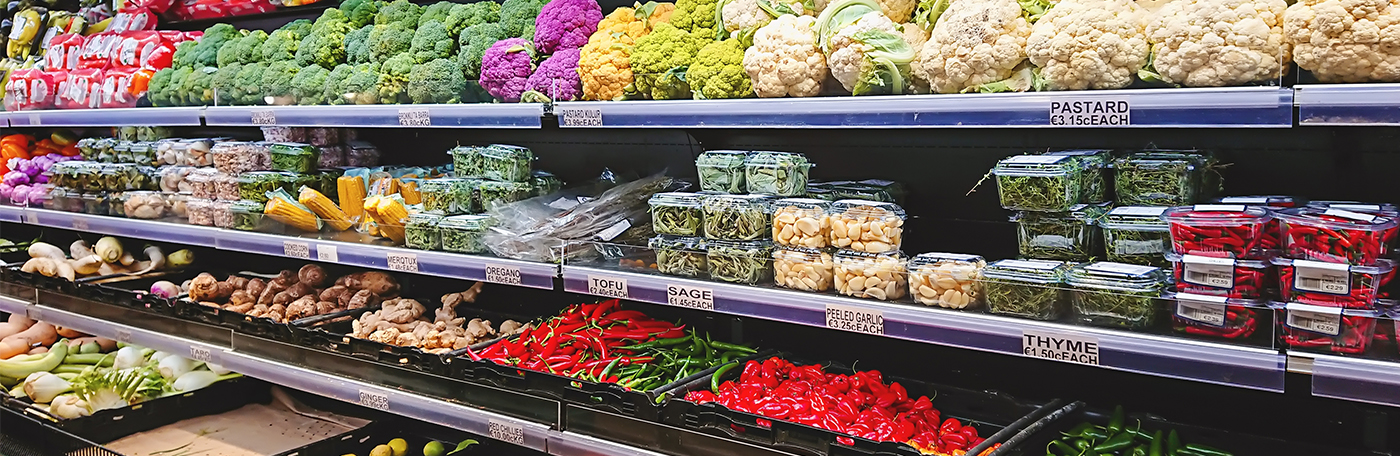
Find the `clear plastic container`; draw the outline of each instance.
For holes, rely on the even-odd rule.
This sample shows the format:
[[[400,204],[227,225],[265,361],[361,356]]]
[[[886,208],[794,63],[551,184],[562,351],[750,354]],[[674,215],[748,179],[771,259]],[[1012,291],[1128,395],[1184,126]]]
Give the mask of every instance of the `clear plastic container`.
[[[776,247],[773,251],[775,284],[779,287],[812,292],[824,292],[829,291],[834,287],[835,264],[832,254],[822,249],[791,247]]]
[[[765,195],[736,195],[721,194],[717,195],[709,195],[701,199],[703,214],[703,232],[706,239],[743,241],[767,238],[770,232],[771,221],[770,220],[772,197]]]
[[[1285,346],[1290,350],[1308,351],[1344,355],[1360,355],[1365,353],[1374,337],[1378,321],[1384,314],[1373,310],[1353,309],[1313,306],[1296,303],[1281,303],[1275,302],[1270,304],[1279,326],[1280,338]]]
[[[1064,212],[1081,203],[1085,178],[1082,162],[1071,157],[1048,155],[1020,155],[1001,160],[992,171],[997,180],[1001,206],[1009,210],[1057,212]]]
[[[711,279],[719,281],[754,285],[769,280],[772,275],[772,243],[767,241],[740,241],[710,240],[706,242],[707,250],[707,267]]]
[[[234,215],[232,209],[232,203],[228,201],[212,201],[211,208],[214,226],[221,228],[232,228],[234,221]]]
[[[1062,286],[1072,263],[1036,260],[1001,260],[988,264],[983,270],[983,284],[988,310],[992,313],[1039,320],[1056,320],[1064,313],[1066,300]]]
[[[1095,262],[1075,266],[1067,275],[1066,282],[1071,303],[1077,319],[1085,324],[1136,329],[1149,327],[1157,320],[1162,296],[1167,284],[1165,273],[1161,269],[1149,266],[1107,262]]]
[[[1378,203],[1354,201],[1317,200],[1319,201],[1309,201],[1305,206],[1326,209],[1338,209],[1392,217],[1400,216],[1400,210],[1395,205],[1388,203]]]
[[[716,150],[703,152],[696,160],[696,164],[700,186],[703,191],[708,191],[731,194],[740,194],[746,192],[745,173],[745,163],[748,155],[748,151]]]
[[[489,228],[494,225],[494,218],[484,215],[459,215],[442,218],[437,225],[441,238],[442,250],[450,252],[467,253],[487,253],[488,249],[483,242],[483,238]]]
[[[214,226],[214,214],[215,208],[214,201],[208,199],[196,198],[191,198],[186,203],[188,222],[193,225],[206,226]]]
[[[337,128],[315,127],[313,128],[306,128],[304,134],[305,138],[303,141],[318,147],[323,147],[341,143],[341,129]]]
[[[223,173],[218,173],[212,176],[211,183],[215,191],[215,199],[223,201],[236,201],[242,198],[239,192],[239,180],[235,176]]]
[[[104,192],[90,192],[82,194],[83,208],[83,213],[91,215],[108,215],[110,212],[110,203],[108,195]]]
[[[210,152],[216,141],[212,139],[191,139],[183,141],[186,143],[183,160],[180,164],[192,166],[208,166],[212,165],[212,159]]]
[[[188,192],[192,191],[191,184],[186,181],[187,178],[196,168],[185,166],[164,166],[159,169],[159,186],[161,191],[172,192]]]
[[[256,168],[257,161],[253,157],[253,146],[246,142],[228,141],[215,144],[211,149],[210,154],[215,167],[222,172],[235,175],[240,173],[261,170]]]
[[[57,186],[71,188],[79,186],[77,176],[78,171],[84,162],[78,161],[67,161],[53,164],[47,172],[50,182]]]
[[[459,146],[448,152],[452,157],[455,177],[474,178],[510,182],[527,182],[530,178],[532,162],[534,158],[533,152],[528,148],[512,145],[495,144],[484,147],[476,146]]]
[[[233,222],[231,228],[238,230],[249,231],[268,231],[273,226],[277,224],[271,220],[264,217],[264,212],[265,204],[254,201],[246,200],[243,200],[230,203],[230,209],[233,215]]]
[[[82,195],[78,192],[58,187],[51,193],[50,202],[53,206],[53,210],[68,212],[82,212]]]
[[[262,203],[266,203],[268,199],[266,193],[282,188],[287,176],[278,172],[248,172],[239,175],[238,180],[239,199]],[[195,197],[200,198],[196,192]]]
[[[835,266],[834,273],[836,290],[839,294],[861,298],[868,298],[891,301],[896,301],[904,298],[908,291],[907,270],[907,258],[900,252],[869,253],[849,250],[840,250],[834,257]]]
[[[1339,209],[1327,209],[1304,207],[1281,211],[1276,214],[1283,236],[1283,249],[1286,255],[1291,258],[1360,265],[1373,265],[1390,252],[1397,225],[1396,218]]]
[[[1051,212],[1020,212],[1011,218],[1017,225],[1019,254],[1021,258],[1052,260],[1079,261],[1088,261],[1100,251],[1101,234],[1097,222],[1104,215],[1105,207],[1098,205],[1077,205],[1068,212],[1059,213]]]
[[[1182,293],[1216,296],[1243,299],[1259,299],[1268,295],[1274,283],[1274,270],[1268,260],[1255,260],[1224,258],[1194,255],[1179,255],[1170,252],[1166,257],[1173,265],[1173,279],[1175,290]]]
[[[479,181],[477,185],[477,193],[479,200],[479,209],[488,210],[501,206],[530,198],[531,188],[529,183],[521,182]]]
[[[481,210],[476,206],[475,192],[480,181],[475,179],[453,178],[422,179],[418,184],[424,211],[435,214],[446,215],[455,215],[471,213]]]
[[[1263,325],[1268,325],[1270,312],[1267,301],[1228,298],[1221,296],[1196,295],[1185,293],[1175,293],[1167,297],[1169,310],[1172,314],[1172,327],[1175,332],[1197,337],[1209,339],[1240,340],[1250,338]]]
[[[560,191],[564,185],[563,181],[551,173],[543,171],[536,170],[531,172],[531,181],[534,196],[542,196],[554,193]]]
[[[263,126],[261,130],[265,140],[273,142],[294,142],[299,143],[308,141],[307,132],[307,128],[297,127],[273,126]]]
[[[308,173],[317,169],[320,150],[314,146],[302,143],[275,143],[268,148],[271,155],[271,169],[278,171],[300,173]]]
[[[902,231],[906,216],[904,210],[898,205],[891,203],[863,200],[841,200],[831,203],[829,209],[829,218],[830,228],[829,245],[832,247],[870,253],[881,253],[899,250],[902,244]]]
[[[910,295],[918,302],[925,305],[956,309],[974,309],[983,305],[985,294],[983,290],[982,278],[983,270],[987,264],[983,257],[976,255],[945,253],[922,253],[910,259],[908,265]]]
[[[1084,179],[1080,187],[1080,202],[1087,204],[1096,204],[1110,201],[1107,195],[1107,191],[1112,175],[1111,167],[1113,160],[1110,150],[1071,150],[1050,152],[1045,155],[1073,157],[1080,162]]]
[[[772,238],[777,245],[789,247],[808,248],[824,248],[828,246],[830,235],[830,217],[828,213],[830,206],[827,201],[807,198],[787,198],[777,200],[773,204]]]
[[[152,143],[142,141],[133,143],[128,147],[132,158],[131,162],[138,165],[153,166],[156,164],[156,160],[155,151]]]
[[[868,179],[856,182],[846,181],[828,182],[820,184],[808,183],[808,197],[832,201],[844,199],[859,199],[894,203],[898,204],[902,203],[907,192],[901,183],[882,179]],[[814,196],[814,191],[820,195]]]
[[[1378,301],[1388,295],[1383,289],[1394,278],[1396,261],[1382,258],[1375,265],[1361,266],[1306,260],[1297,260],[1279,257],[1271,260],[1278,270],[1280,296],[1285,301],[1321,306],[1360,309],[1374,309]]]
[[[1268,223],[1273,215],[1266,209],[1241,205],[1198,205],[1171,208],[1162,215],[1169,224],[1172,249],[1177,254],[1193,254],[1207,256],[1239,258],[1264,258],[1270,253],[1262,248]]]
[[[1169,208],[1158,206],[1125,206],[1112,209],[1097,223],[1103,234],[1107,261],[1144,265],[1162,268],[1171,265],[1163,255],[1170,250],[1170,235],[1169,224],[1160,217]]]
[[[654,232],[661,235],[686,236],[696,236],[701,235],[704,216],[701,206],[701,198],[699,194],[682,192],[657,193],[648,200]]]
[[[320,154],[318,157],[317,168],[336,168],[345,166],[347,147],[342,145],[327,145],[325,146],[318,146],[320,150]]]
[[[442,243],[441,232],[437,225],[444,217],[440,215],[421,213],[410,215],[404,227],[405,231],[405,246],[409,248],[428,250],[442,250]]]
[[[346,156],[346,165],[352,167],[373,167],[379,165],[381,154],[377,147],[367,142],[359,141],[351,141]],[[349,130],[350,133],[355,130]]]
[[[96,152],[96,156],[88,160],[90,161],[104,163],[112,163],[116,162],[116,157],[115,148],[118,141],[112,138],[100,138],[93,146]]]
[[[218,171],[212,168],[197,168],[189,173],[184,180],[189,186],[189,190],[195,198],[206,199],[214,199],[218,192],[218,187],[215,181],[219,173]]]
[[[77,141],[76,146],[80,152],[80,156],[85,160],[94,160],[97,152],[96,145],[100,138],[90,137],[87,138],[82,138]]]
[[[648,247],[655,252],[657,270],[663,274],[687,277],[705,277],[708,273],[706,240],[700,237],[687,237],[659,235],[648,240]]]
[[[128,164],[133,163],[133,158],[131,152],[132,141],[119,141],[112,147],[113,155],[113,163],[124,163]]]
[[[1282,209],[1297,207],[1301,205],[1302,200],[1293,196],[1283,195],[1257,195],[1255,196],[1234,196],[1218,198],[1213,201],[1217,204],[1241,204],[1249,206],[1256,206],[1269,208]]]
[[[808,181],[808,173],[812,165],[803,154],[784,152],[756,151],[748,155],[745,165],[745,187],[749,193],[769,194],[786,197],[805,195]]]
[[[166,199],[160,192],[148,191],[131,191],[124,194],[123,213],[126,217],[141,219],[162,219],[168,214],[168,203]]]
[[[1114,163],[1117,204],[1132,206],[1178,206],[1192,204],[1204,200],[1207,192],[1203,191],[1204,174],[1208,168],[1204,156],[1176,153],[1141,152],[1118,158]]]
[[[188,217],[187,212],[186,203],[190,197],[190,193],[172,192],[162,192],[163,196],[166,200],[170,215],[174,217],[183,219]]]

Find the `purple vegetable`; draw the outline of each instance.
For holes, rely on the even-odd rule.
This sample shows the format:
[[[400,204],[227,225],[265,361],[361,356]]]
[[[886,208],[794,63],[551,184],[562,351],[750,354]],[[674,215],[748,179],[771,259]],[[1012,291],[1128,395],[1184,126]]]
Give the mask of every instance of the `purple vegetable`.
[[[521,94],[525,91],[526,83],[534,69],[532,62],[534,52],[530,43],[522,38],[511,38],[498,41],[488,48],[483,55],[481,72],[479,81],[483,88],[493,96],[506,102],[519,102]]]
[[[535,72],[527,81],[526,89],[541,92],[554,101],[571,101],[581,98],[581,81],[578,72],[578,65],[580,57],[580,50],[576,48],[560,50],[543,61]]]
[[[8,184],[0,183],[0,201],[9,200],[13,192],[14,187]]]
[[[596,0],[553,0],[542,7],[536,21],[534,41],[539,52],[543,54],[553,54],[561,50],[579,48],[588,43],[589,38],[596,30],[603,17],[602,11]]]
[[[42,173],[33,176],[31,180],[35,183],[44,184],[49,183],[49,178],[48,174]]]
[[[180,287],[173,283],[168,281],[159,281],[152,284],[150,292],[155,295],[164,298],[173,298],[180,294]]]
[[[13,186],[25,185],[30,183],[30,179],[28,175],[20,171],[11,171],[3,176],[3,183]]]
[[[32,207],[42,207],[45,198],[53,189],[48,186],[31,186],[27,196],[28,200],[27,206]]]
[[[10,195],[10,203],[16,205],[25,205],[29,199],[30,193],[33,187],[26,185],[19,185],[14,187],[13,191]]]

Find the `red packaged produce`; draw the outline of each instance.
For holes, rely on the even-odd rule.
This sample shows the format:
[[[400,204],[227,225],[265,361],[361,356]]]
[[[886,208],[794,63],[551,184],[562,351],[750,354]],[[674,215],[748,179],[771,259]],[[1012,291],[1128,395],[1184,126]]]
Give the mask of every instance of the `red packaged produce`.
[[[1340,209],[1326,209],[1314,207],[1304,207],[1281,211],[1276,215],[1280,220],[1283,234],[1284,252],[1290,258],[1359,265],[1374,265],[1389,252],[1396,233],[1397,222],[1396,218]]]
[[[104,71],[100,69],[79,69],[67,73],[66,82],[59,84],[60,88],[56,102],[57,107],[64,109],[75,109],[98,108],[101,103],[101,85]]]
[[[1377,319],[1384,314],[1375,311],[1316,306],[1297,303],[1274,303],[1270,305],[1275,311],[1275,317],[1279,327],[1279,337],[1288,348],[1306,351],[1330,352],[1335,354],[1352,355],[1362,354],[1367,350],[1377,328]]]
[[[110,58],[112,50],[120,41],[120,33],[105,32],[88,36],[78,57],[78,61],[75,69],[102,69],[110,65]]]
[[[131,85],[136,74],[142,70],[131,68],[107,70],[101,79],[100,92],[100,108],[123,108],[136,107],[140,94],[131,93]]]
[[[5,88],[6,94],[6,109],[10,111],[22,111],[48,109],[52,108],[54,95],[58,89],[54,74],[62,72],[45,72],[31,68],[29,69],[18,69],[13,71]]]
[[[1268,302],[1261,300],[1234,299],[1221,296],[1211,296],[1183,293],[1176,293],[1168,298],[1174,301],[1172,316],[1172,327],[1175,331],[1199,337],[1235,340],[1249,338],[1258,329],[1260,317],[1269,311]]]
[[[164,42],[159,33],[154,31],[132,31],[121,33],[110,55],[110,63],[109,68],[125,68],[130,69],[141,68],[146,59],[146,54],[155,52],[158,47]]]
[[[86,40],[81,34],[61,34],[55,36],[47,43],[44,58],[46,68],[54,70],[68,70],[77,69],[78,59]]]
[[[1226,258],[1263,258],[1270,249],[1278,248],[1271,245],[1265,228],[1272,215],[1267,209],[1242,205],[1197,205],[1170,208],[1162,217],[1168,222],[1174,252],[1180,255],[1190,254]]]
[[[107,30],[110,32],[120,32],[146,30],[154,30],[157,25],[157,16],[146,8],[131,8],[115,14]]]
[[[1276,258],[1271,261],[1279,268],[1281,297],[1286,301],[1320,306],[1365,309],[1373,309],[1378,300],[1388,295],[1381,289],[1395,276],[1395,260],[1382,259],[1372,266],[1357,266],[1345,264],[1283,258]]]
[[[124,10],[130,10],[140,8],[144,8],[158,14],[163,13],[171,8],[175,2],[174,0],[125,0]]]
[[[1166,253],[1167,260],[1173,263],[1174,285],[1176,292],[1243,299],[1257,299],[1264,296],[1264,289],[1273,283],[1273,269],[1267,260],[1253,260],[1194,255],[1178,255],[1174,253]]]

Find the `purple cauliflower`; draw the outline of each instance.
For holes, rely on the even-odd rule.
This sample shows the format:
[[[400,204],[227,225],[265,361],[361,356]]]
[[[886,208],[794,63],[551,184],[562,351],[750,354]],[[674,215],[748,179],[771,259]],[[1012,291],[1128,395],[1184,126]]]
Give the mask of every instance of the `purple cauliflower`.
[[[10,171],[4,175],[2,183],[17,187],[22,185],[26,185],[30,183],[30,176],[21,171]]]
[[[601,8],[595,0],[553,0],[543,6],[536,18],[534,41],[538,52],[547,55],[566,49],[580,48],[588,42],[589,38],[596,30],[599,23],[603,18]]]
[[[8,201],[13,193],[14,187],[8,184],[0,183],[0,201]]]
[[[10,203],[14,205],[24,206],[29,202],[31,190],[35,188],[27,185],[19,185],[14,187],[10,194],[9,199]]]
[[[526,83],[533,71],[533,61],[534,51],[529,41],[519,38],[511,38],[498,41],[488,48],[483,55],[479,83],[491,95],[506,102],[519,102],[521,95],[526,89]]]
[[[581,81],[578,71],[580,55],[580,48],[570,48],[558,51],[543,61],[534,74],[530,76],[526,84],[526,90],[540,92],[552,100],[559,101],[572,101],[581,98]]]

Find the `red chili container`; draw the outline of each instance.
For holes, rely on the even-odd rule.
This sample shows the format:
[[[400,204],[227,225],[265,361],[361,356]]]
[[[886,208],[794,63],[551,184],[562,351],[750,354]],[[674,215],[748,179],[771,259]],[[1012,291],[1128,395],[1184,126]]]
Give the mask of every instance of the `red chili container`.
[[[1173,250],[1178,255],[1188,254],[1227,258],[1264,258],[1267,252],[1265,228],[1272,215],[1267,209],[1242,205],[1195,205],[1170,208],[1162,217],[1169,223]]]
[[[1260,325],[1260,319],[1269,313],[1268,302],[1261,300],[1233,299],[1221,296],[1212,296],[1183,293],[1177,293],[1167,298],[1172,300],[1172,327],[1174,331],[1204,338],[1235,340],[1246,339],[1253,335]]]
[[[1396,235],[1396,218],[1339,209],[1325,209],[1313,207],[1305,207],[1279,211],[1276,216],[1280,219],[1283,236],[1283,248],[1286,255],[1291,258],[1358,265],[1374,265],[1389,252],[1391,243]]]
[[[1174,288],[1177,292],[1242,299],[1258,299],[1264,297],[1266,287],[1273,282],[1274,272],[1268,260],[1253,260],[1194,255],[1179,255],[1169,252],[1166,259],[1173,263]]]
[[[1389,203],[1375,203],[1352,201],[1311,201],[1305,206],[1326,209],[1340,209],[1377,215],[1383,215],[1391,217],[1400,216],[1400,209]]]
[[[1271,303],[1279,329],[1279,337],[1283,344],[1292,349],[1350,355],[1359,355],[1365,352],[1374,336],[1379,318],[1382,314],[1372,310],[1350,309],[1317,306],[1297,303],[1276,303]]]
[[[1297,260],[1285,258],[1274,258],[1271,263],[1277,266],[1281,296],[1284,301],[1322,306],[1361,309],[1374,309],[1378,300],[1387,296],[1382,289],[1395,275],[1395,260],[1382,259],[1372,266],[1358,266],[1309,260]]]
[[[1286,209],[1303,205],[1303,200],[1291,196],[1281,195],[1266,195],[1262,196],[1246,196],[1226,197],[1216,200],[1220,204],[1242,204],[1248,206],[1260,207],[1272,210]],[[1282,235],[1279,222],[1276,218],[1271,220],[1266,224],[1265,233],[1266,238],[1261,243],[1268,250],[1275,250],[1280,248]]]

